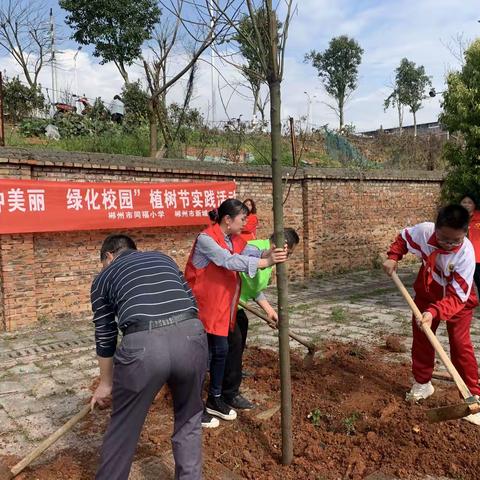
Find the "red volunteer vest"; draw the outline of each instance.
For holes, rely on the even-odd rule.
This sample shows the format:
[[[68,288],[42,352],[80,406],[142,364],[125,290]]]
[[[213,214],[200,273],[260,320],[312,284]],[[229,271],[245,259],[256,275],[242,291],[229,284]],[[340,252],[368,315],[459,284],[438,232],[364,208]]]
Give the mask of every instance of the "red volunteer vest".
[[[195,268],[192,260],[196,245],[195,241],[186,266],[185,277],[196,299],[199,312],[199,317],[202,322],[207,333],[223,336],[228,336],[228,331],[234,328],[241,287],[240,277],[238,273],[215,265],[212,261],[205,268]],[[202,233],[210,236],[218,245],[232,253],[241,254],[247,243],[238,235],[232,235],[231,239],[233,247],[233,251],[225,244],[224,234],[219,225],[216,224],[205,229]]]

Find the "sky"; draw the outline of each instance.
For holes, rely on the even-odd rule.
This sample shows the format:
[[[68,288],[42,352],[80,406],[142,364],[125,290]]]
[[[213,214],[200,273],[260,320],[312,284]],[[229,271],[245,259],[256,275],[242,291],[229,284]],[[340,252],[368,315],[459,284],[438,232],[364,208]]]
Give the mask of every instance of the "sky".
[[[480,8],[477,0],[299,0],[290,28],[285,59],[285,75],[282,87],[282,119],[306,117],[310,104],[310,122],[315,125],[338,126],[338,120],[327,104],[332,102],[325,92],[313,67],[303,61],[305,53],[313,49],[319,51],[324,50],[333,36],[346,35],[355,39],[365,51],[359,70],[358,87],[351,96],[345,110],[345,123],[354,125],[357,131],[398,126],[397,110],[384,111],[383,102],[390,92],[396,68],[404,57],[424,67],[438,93],[444,91],[446,72],[459,69],[459,63],[447,47],[460,34],[465,39],[472,40],[480,36]],[[114,64],[99,65],[99,60],[91,55],[92,47],[83,47],[79,52],[77,44],[67,38],[71,33],[63,23],[65,14],[54,0],[47,0],[46,7],[52,6],[59,32],[66,38],[59,46],[57,75],[59,88],[92,98],[99,97],[109,102],[121,89],[123,81]],[[243,120],[251,118],[252,102],[244,90],[237,92],[230,86],[240,84],[240,75],[233,67],[216,60],[221,75],[215,75],[216,93],[215,121],[242,116]],[[211,119],[211,70],[208,51],[200,64],[192,104],[203,112],[206,118]],[[441,109],[440,104],[441,96],[424,100],[423,108],[417,113],[417,123],[436,121]],[[0,70],[8,76],[19,74],[20,70],[12,58],[0,51]],[[41,73],[40,82],[45,87],[51,87],[51,71],[49,67]],[[174,101],[182,98],[183,82],[170,91],[169,100]],[[142,78],[142,69],[133,65],[129,70],[131,79]],[[413,123],[412,115],[406,110],[403,124],[408,125]]]

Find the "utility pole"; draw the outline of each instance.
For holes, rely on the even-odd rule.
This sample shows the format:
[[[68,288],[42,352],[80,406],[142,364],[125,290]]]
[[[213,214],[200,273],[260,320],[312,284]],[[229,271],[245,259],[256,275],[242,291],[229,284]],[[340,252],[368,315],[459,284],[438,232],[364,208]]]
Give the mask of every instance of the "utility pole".
[[[82,46],[78,46],[77,50],[73,57],[74,63],[74,72],[75,90],[75,94],[79,95],[78,94],[78,84],[77,65],[77,57],[79,53],[82,48]]]
[[[210,47],[211,57],[211,113],[212,111],[211,120],[212,128],[215,128],[216,114],[216,84],[215,55],[214,43],[213,41]],[[213,37],[215,35],[213,29],[215,24],[214,9],[213,0],[209,0],[210,26]]]
[[[3,77],[1,71],[0,74],[0,146],[4,147],[5,145],[4,123],[4,111],[3,107],[4,103],[3,92]]]
[[[50,8],[50,25],[51,47],[51,73],[52,79],[51,77],[52,89],[52,96],[51,98],[53,110],[55,109],[56,97],[55,98],[57,86],[56,71],[55,61],[56,63],[55,50],[55,32],[54,23],[53,10],[54,9]]]

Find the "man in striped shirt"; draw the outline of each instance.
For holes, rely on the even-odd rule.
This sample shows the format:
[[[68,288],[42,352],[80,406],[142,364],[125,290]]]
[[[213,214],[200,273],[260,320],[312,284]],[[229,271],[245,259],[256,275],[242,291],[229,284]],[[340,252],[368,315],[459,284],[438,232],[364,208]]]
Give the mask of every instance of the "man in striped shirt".
[[[100,382],[91,400],[92,409],[96,402],[103,407],[107,398],[112,394],[112,409],[111,420],[103,441],[100,463],[96,476],[97,480],[127,480],[140,433],[150,406],[162,386],[167,382],[172,393],[175,418],[172,446],[176,467],[175,479],[196,480],[201,479],[201,420],[203,409],[201,391],[208,360],[208,345],[203,325],[198,319],[195,299],[176,263],[168,256],[159,252],[138,252],[134,240],[125,235],[110,235],[103,243],[100,254],[104,268],[92,283],[91,299],[94,316],[96,348],[100,371]],[[120,345],[117,347],[118,329],[123,335]]]

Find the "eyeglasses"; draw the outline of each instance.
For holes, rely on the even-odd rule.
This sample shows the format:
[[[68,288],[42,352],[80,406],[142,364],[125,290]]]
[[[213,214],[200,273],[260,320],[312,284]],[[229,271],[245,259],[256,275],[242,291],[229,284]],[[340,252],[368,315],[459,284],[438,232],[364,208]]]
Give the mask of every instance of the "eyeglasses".
[[[442,244],[454,247],[463,245],[462,244],[464,239],[452,241],[453,240],[446,239],[443,237],[438,235],[437,231],[436,233],[436,237],[438,242]]]

